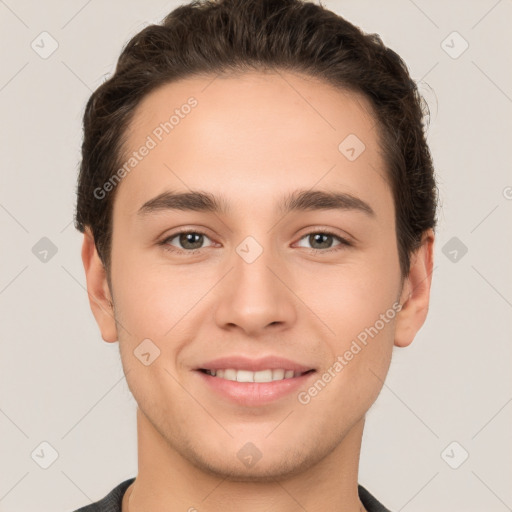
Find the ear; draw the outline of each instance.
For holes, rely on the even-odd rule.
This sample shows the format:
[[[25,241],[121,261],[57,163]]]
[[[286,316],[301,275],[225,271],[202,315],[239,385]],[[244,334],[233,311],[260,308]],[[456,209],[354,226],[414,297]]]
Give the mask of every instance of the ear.
[[[87,288],[90,306],[97,323],[100,329],[103,340],[107,342],[116,342],[118,339],[111,294],[108,283],[104,266],[97,252],[93,236],[89,227],[87,227],[84,234],[81,254],[86,276]]]
[[[395,326],[395,338],[394,345],[401,347],[406,347],[411,343],[419,330],[424,323],[428,312],[433,266],[433,259],[434,231],[430,229],[423,233],[420,247],[411,255],[411,264],[409,273],[404,282],[401,294],[400,301],[402,308],[398,314]]]

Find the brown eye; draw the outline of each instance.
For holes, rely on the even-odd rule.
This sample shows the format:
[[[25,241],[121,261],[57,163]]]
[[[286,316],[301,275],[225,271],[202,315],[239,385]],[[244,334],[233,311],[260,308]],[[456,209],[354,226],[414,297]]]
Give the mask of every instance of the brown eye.
[[[203,244],[208,237],[203,233],[195,231],[185,231],[170,236],[163,241],[162,245],[168,246],[166,248],[180,252],[189,252],[201,249],[203,248]],[[174,239],[177,241],[173,243]]]
[[[348,241],[341,237],[333,233],[321,231],[309,233],[300,239],[302,240],[307,240],[311,247],[305,247],[314,250],[312,251],[327,252],[331,250],[335,250],[340,246],[349,246],[351,245]],[[337,239],[338,243],[334,243]],[[302,247],[306,246],[300,245]]]
[[[327,249],[331,247],[333,243],[333,239],[332,235],[330,235],[323,233],[318,233],[314,234],[310,234],[308,240],[311,245],[316,249]]]
[[[179,242],[183,248],[188,249],[197,249],[201,247],[203,242],[203,235],[198,233],[183,233],[178,236]]]

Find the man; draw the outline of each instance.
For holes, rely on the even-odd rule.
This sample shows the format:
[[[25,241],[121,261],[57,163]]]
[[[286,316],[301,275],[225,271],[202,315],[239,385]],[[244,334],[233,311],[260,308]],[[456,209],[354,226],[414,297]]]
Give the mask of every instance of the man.
[[[423,133],[421,99],[403,61],[374,35],[367,35],[340,17],[318,5],[292,0],[221,0],[180,6],[161,23],[144,28],[123,50],[114,75],[94,92],[86,107],[76,221],[77,228],[84,233],[82,255],[92,311],[105,342],[118,342],[127,383],[137,402],[139,475],[118,485],[106,498],[80,511],[268,511],[388,511],[357,479],[365,415],[382,389],[394,346],[407,347],[425,321],[428,309],[433,257],[436,199],[432,160]]]

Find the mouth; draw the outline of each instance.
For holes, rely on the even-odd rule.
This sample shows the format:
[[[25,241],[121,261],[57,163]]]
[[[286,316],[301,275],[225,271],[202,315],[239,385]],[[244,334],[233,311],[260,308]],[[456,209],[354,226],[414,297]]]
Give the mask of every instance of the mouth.
[[[194,373],[201,378],[199,382],[217,396],[238,406],[251,408],[269,405],[291,397],[302,387],[307,387],[317,370],[312,369],[303,371],[281,368],[270,368],[253,371],[245,369],[225,368],[199,368]]]
[[[312,369],[301,372],[282,368],[274,369],[266,369],[254,371],[230,368],[218,369],[210,369],[200,368],[199,371],[208,375],[218,378],[230,381],[234,381],[242,383],[267,383],[295,378],[314,372],[316,370]]]

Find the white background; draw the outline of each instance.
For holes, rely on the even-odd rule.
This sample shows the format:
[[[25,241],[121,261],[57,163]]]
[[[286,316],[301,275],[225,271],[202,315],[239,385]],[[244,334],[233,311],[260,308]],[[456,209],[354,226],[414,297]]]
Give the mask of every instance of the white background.
[[[512,126],[511,1],[342,0],[322,3],[367,32],[375,32],[404,59],[429,104],[432,116],[427,138],[433,154],[441,198],[431,305],[428,321],[410,348],[395,350],[390,372],[380,397],[368,413],[361,458],[359,481],[392,511],[512,511],[511,369],[512,251],[510,224],[512,210],[511,139]],[[1,155],[0,219],[2,245],[0,265],[1,348],[0,359],[0,511],[67,512],[101,498],[123,480],[137,475],[135,403],[126,385],[116,345],[103,342],[89,308],[80,256],[81,236],[72,225],[81,139],[81,119],[85,103],[92,91],[110,75],[123,45],[148,23],[160,21],[178,2],[121,0],[57,1],[0,0],[0,61]],[[44,60],[30,45],[45,30],[59,43],[56,51]],[[58,459],[44,470],[30,456],[46,440],[58,453]],[[443,49],[442,42],[455,30],[470,46],[455,60]],[[42,237],[50,238],[58,252],[42,263],[31,250]],[[464,448],[470,456],[458,469],[452,469],[440,455],[455,440],[462,447],[448,452],[453,463]],[[469,250],[454,263],[442,248],[455,236]],[[456,51],[464,41],[450,37],[446,42]]]

